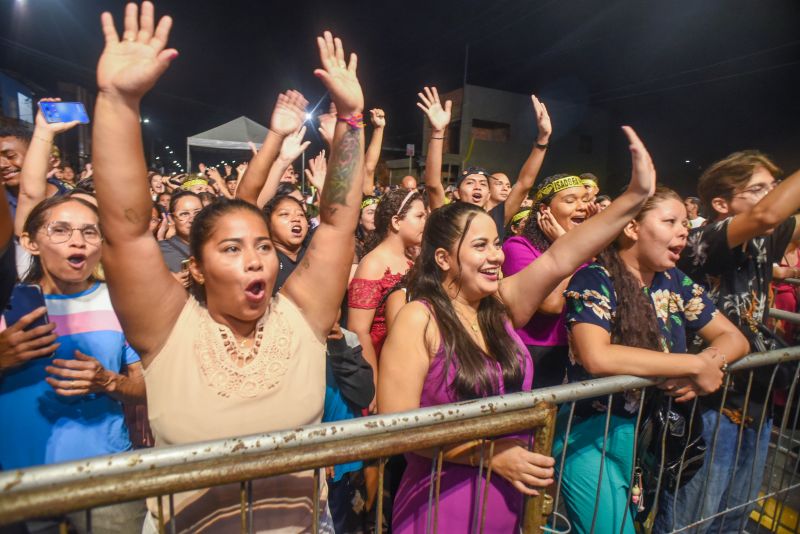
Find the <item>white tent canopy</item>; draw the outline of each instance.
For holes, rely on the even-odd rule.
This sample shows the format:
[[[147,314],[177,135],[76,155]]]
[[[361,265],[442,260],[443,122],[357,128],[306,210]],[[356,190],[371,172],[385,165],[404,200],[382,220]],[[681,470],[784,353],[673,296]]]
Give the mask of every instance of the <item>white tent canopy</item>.
[[[249,142],[255,143],[259,149],[267,134],[268,128],[244,116],[242,116],[206,131],[187,138],[187,170],[191,168],[191,148],[195,147],[216,150],[250,150]]]

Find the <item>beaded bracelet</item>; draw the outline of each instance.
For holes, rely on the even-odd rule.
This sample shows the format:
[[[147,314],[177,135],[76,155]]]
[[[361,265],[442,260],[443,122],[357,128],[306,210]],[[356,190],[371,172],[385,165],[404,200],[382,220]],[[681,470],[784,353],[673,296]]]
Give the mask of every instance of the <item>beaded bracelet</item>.
[[[337,122],[344,122],[348,124],[351,128],[355,129],[359,129],[364,128],[365,124],[363,118],[363,114],[359,113],[356,113],[348,117],[337,117]]]

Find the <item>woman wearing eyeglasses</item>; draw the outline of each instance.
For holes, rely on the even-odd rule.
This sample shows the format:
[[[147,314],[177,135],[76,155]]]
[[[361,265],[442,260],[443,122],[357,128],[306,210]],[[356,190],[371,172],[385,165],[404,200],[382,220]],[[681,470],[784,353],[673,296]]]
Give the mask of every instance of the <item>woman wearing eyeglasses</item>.
[[[199,195],[189,191],[174,194],[170,201],[169,213],[174,225],[175,236],[158,242],[165,262],[173,275],[186,289],[189,285],[189,272],[185,265],[190,256],[189,237],[192,224],[196,215],[203,209],[202,201]]]
[[[100,261],[102,237],[98,224],[97,207],[85,200],[71,195],[44,200],[32,209],[22,229],[21,244],[32,257],[31,266],[22,283],[39,285],[44,293],[49,324],[25,331],[25,326],[46,312],[40,308],[0,333],[0,447],[0,457],[4,469],[16,469],[121,452],[132,448],[123,413],[123,403],[144,401],[145,388],[139,356],[128,345],[111,304],[106,285],[94,279],[92,273]],[[140,525],[145,513],[144,502],[99,509],[92,515],[94,532],[126,531],[123,525]]]

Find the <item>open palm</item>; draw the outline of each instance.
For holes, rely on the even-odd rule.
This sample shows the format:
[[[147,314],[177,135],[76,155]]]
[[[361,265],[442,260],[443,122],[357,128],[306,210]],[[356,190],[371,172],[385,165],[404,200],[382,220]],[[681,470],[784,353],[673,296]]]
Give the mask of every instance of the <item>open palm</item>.
[[[343,45],[339,38],[333,38],[331,32],[325,31],[322,37],[317,37],[322,69],[317,69],[313,72],[323,83],[331,95],[332,99],[340,113],[347,115],[362,112],[364,105],[364,99],[362,90],[356,75],[357,65],[357,55],[351,52],[349,64],[345,61]]]
[[[655,191],[656,185],[656,171],[651,157],[644,144],[633,129],[629,126],[623,126],[623,129],[629,140],[632,163],[632,173],[629,188],[646,191],[651,196]]]
[[[278,96],[270,121],[270,129],[276,133],[285,136],[289,135],[297,131],[302,125],[305,119],[305,110],[308,102],[300,92],[292,90],[289,90]]]
[[[167,68],[171,60],[178,56],[175,49],[165,49],[172,23],[171,17],[162,17],[154,30],[154,12],[153,3],[143,2],[140,17],[138,6],[132,3],[127,5],[125,10],[123,39],[119,38],[111,14],[106,12],[101,17],[102,27],[107,42],[98,64],[97,73],[98,88],[102,91],[117,93],[129,97],[140,98],[151,88]]]
[[[442,106],[436,87],[429,88],[424,86],[423,92],[417,93],[421,102],[416,103],[418,107],[423,110],[428,118],[433,129],[440,131],[445,129],[451,120],[451,108],[452,104],[450,100],[446,101],[444,106]]]

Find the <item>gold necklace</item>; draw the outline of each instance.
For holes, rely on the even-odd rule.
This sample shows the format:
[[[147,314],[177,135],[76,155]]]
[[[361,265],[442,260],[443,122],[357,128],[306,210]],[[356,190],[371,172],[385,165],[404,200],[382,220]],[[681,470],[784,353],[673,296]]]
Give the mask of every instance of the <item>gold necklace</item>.
[[[474,321],[469,320],[463,313],[456,308],[456,312],[463,321],[467,323],[474,333],[477,334],[480,332],[477,314],[477,312]]]

